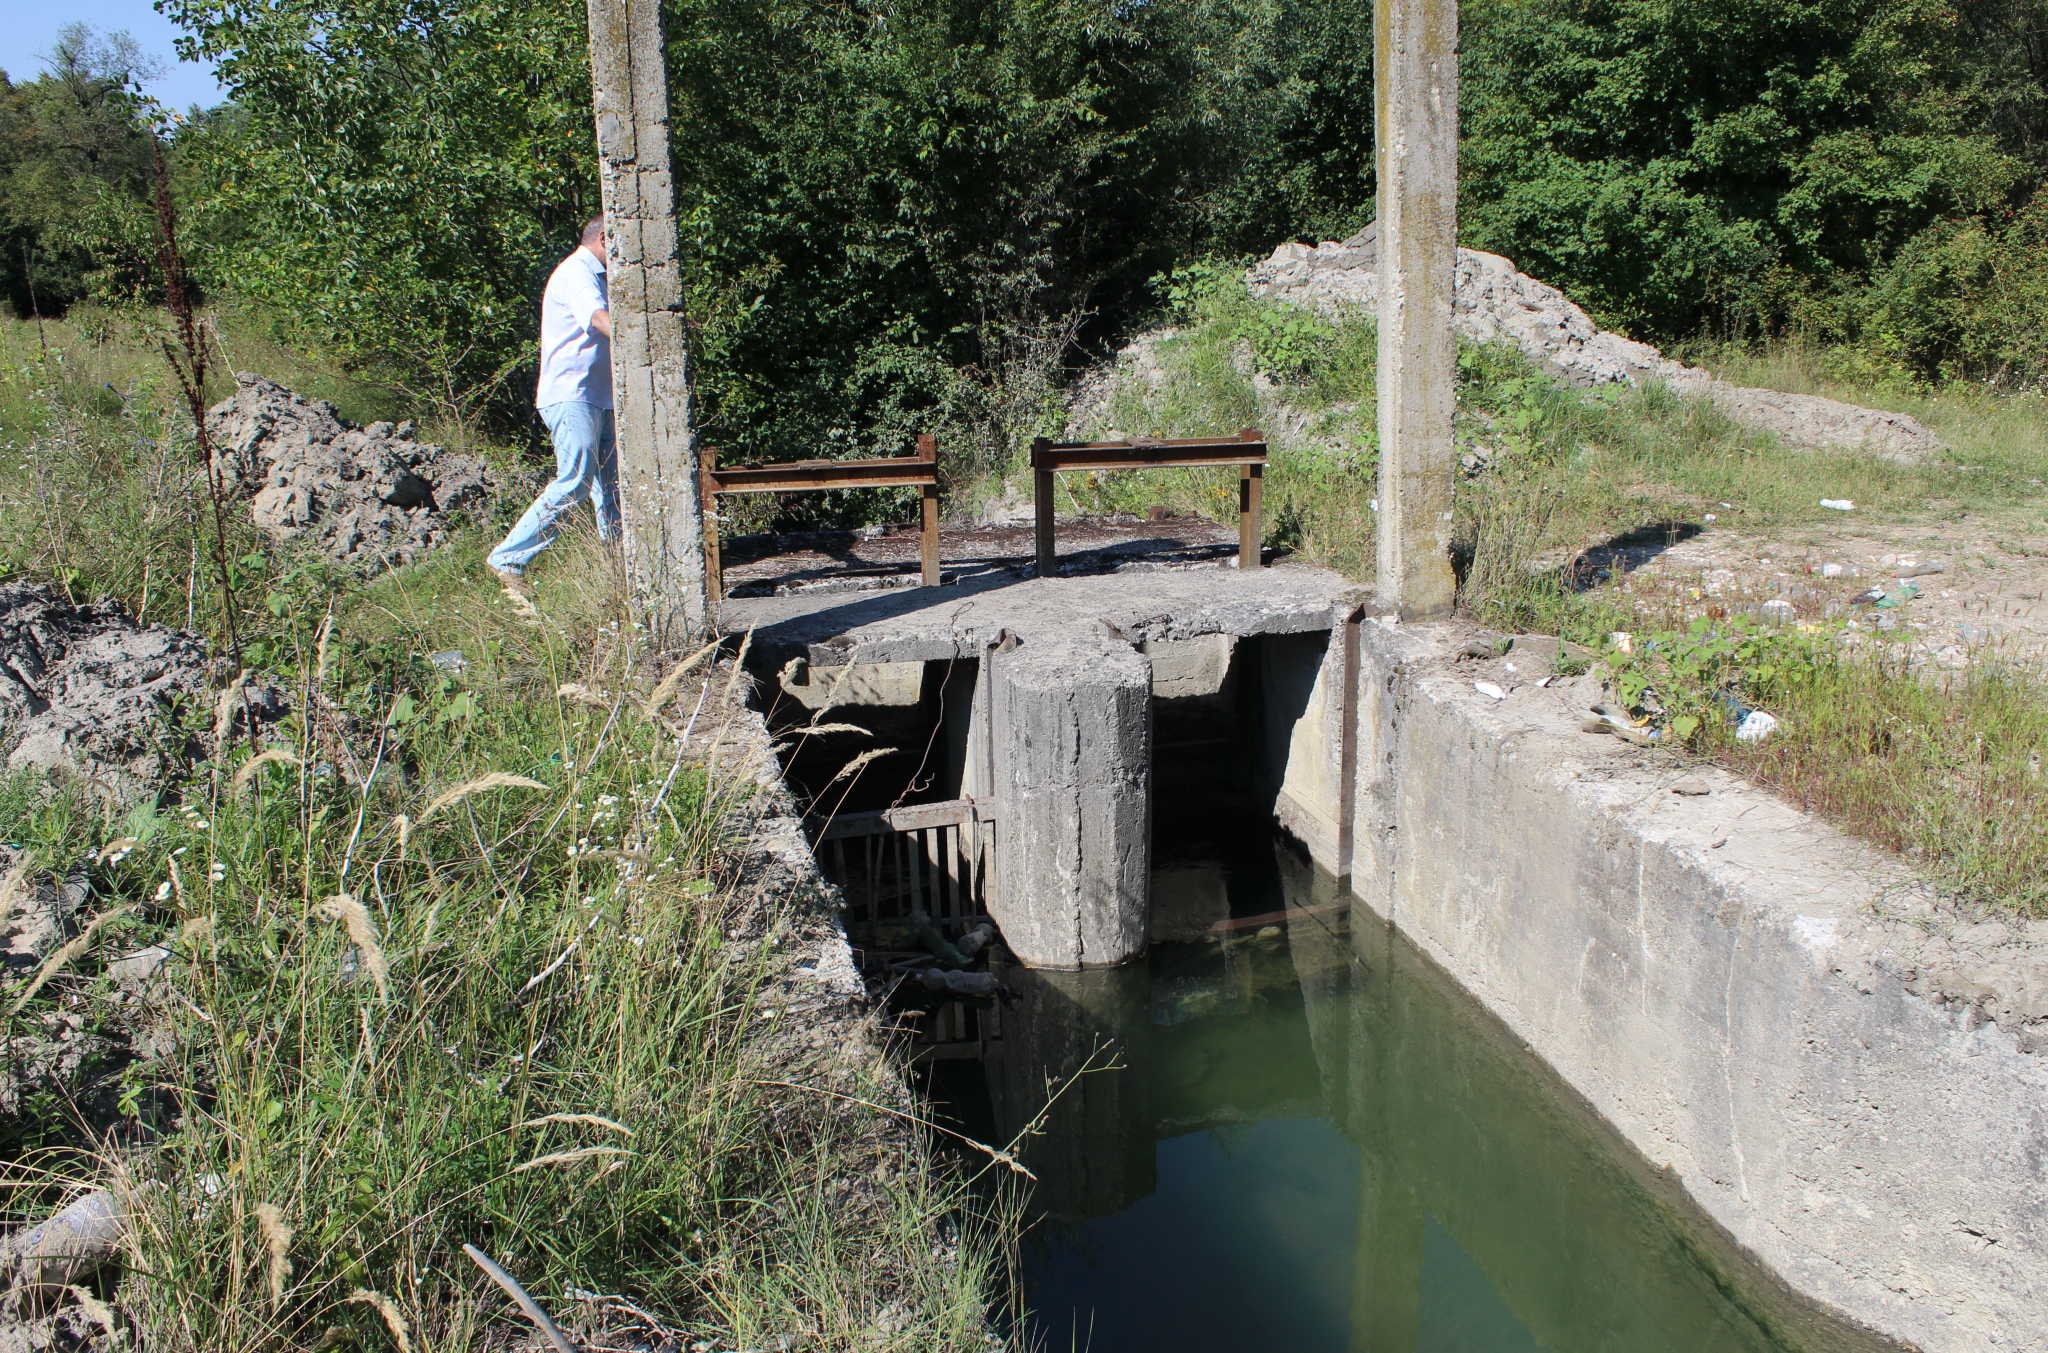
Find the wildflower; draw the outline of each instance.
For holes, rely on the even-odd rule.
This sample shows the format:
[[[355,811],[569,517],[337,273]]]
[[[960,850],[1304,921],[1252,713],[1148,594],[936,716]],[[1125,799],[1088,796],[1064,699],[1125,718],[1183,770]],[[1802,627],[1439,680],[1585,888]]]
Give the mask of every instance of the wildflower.
[[[155,901],[162,902],[169,898],[171,891],[171,883],[165,879],[159,886],[155,894]]]

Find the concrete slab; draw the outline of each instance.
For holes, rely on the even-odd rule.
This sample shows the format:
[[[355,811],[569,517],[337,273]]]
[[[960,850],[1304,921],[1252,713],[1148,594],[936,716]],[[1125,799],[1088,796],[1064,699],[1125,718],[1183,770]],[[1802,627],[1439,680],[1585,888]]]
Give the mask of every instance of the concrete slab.
[[[966,580],[957,585],[866,593],[726,599],[719,608],[721,624],[729,633],[754,629],[754,651],[761,660],[778,664],[799,656],[816,666],[978,657],[1008,631],[1026,644],[1059,636],[1098,634],[1134,645],[1220,634],[1241,638],[1257,635],[1301,633],[1329,629],[1333,610],[1364,591],[1332,570],[1284,564],[1248,572],[1222,567],[1017,581],[1007,577]]]

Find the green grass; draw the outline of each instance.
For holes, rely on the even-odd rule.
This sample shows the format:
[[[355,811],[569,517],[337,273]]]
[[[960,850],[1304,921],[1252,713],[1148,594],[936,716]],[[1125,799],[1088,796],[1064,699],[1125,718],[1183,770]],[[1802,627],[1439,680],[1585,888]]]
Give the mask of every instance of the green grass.
[[[806,899],[763,898],[739,872],[734,824],[750,796],[750,765],[724,727],[738,707],[728,672],[714,676],[688,742],[675,706],[651,715],[640,704],[659,672],[642,648],[612,557],[573,531],[538,567],[542,621],[529,623],[497,591],[481,561],[489,528],[470,529],[451,550],[364,586],[255,539],[239,510],[230,542],[245,650],[291,692],[293,713],[267,740],[281,757],[256,765],[246,741],[203,765],[166,801],[122,813],[20,776],[0,784],[0,834],[56,868],[133,837],[125,856],[94,866],[97,911],[133,907],[8,1021],[10,1038],[67,1011],[110,1026],[124,1018],[102,961],[152,942],[167,945],[174,989],[153,1004],[172,1049],[121,1073],[119,1150],[91,1144],[58,1104],[0,1150],[11,1215],[37,1215],[77,1184],[114,1183],[135,1208],[135,1249],[111,1298],[160,1350],[397,1348],[387,1302],[414,1350],[461,1350],[503,1340],[509,1307],[460,1251],[471,1242],[500,1260],[557,1314],[577,1314],[564,1289],[624,1294],[695,1337],[753,1349],[790,1335],[816,1346],[911,1350],[985,1347],[985,1315],[1001,1301],[1005,1228],[887,1107],[914,1112],[898,1068],[859,1038],[787,1036],[755,1003],[815,914]],[[0,391],[8,447],[0,566],[221,638],[225,616],[174,422],[160,410],[95,406],[82,359],[44,360]],[[451,648],[468,659],[459,673],[427,661]],[[268,1208],[291,1234],[274,1258]],[[540,787],[477,781],[515,775]]]
[[[1821,395],[1913,414],[1948,441],[1952,453],[1909,467],[1871,456],[1801,451],[1736,422],[1707,401],[1656,387],[1583,392],[1554,387],[1516,351],[1461,345],[1457,436],[1491,456],[1487,471],[1458,481],[1456,525],[1466,562],[1460,606],[1478,621],[1504,630],[1557,633],[1598,648],[1615,629],[1686,635],[1690,615],[1645,614],[1623,599],[1564,587],[1557,566],[1582,549],[1637,531],[1718,516],[1720,527],[1766,538],[1842,529],[1820,498],[1853,498],[1859,524],[1987,518],[2022,531],[2037,529],[2048,501],[2048,407],[2038,395],[1996,396],[1975,388],[1919,389],[1851,355],[1784,345],[1765,352],[1722,350],[1687,354],[1733,382]],[[1761,643],[1803,645],[1810,656],[1799,681],[1755,678],[1770,660],[1677,670],[1649,659],[1664,704],[1696,715],[1690,754],[1717,759],[1858,834],[1909,857],[1962,899],[1997,911],[2048,916],[2040,859],[2048,858],[2048,676],[2034,666],[1982,661],[1961,673],[1933,673],[1883,637],[1847,651],[1828,632]],[[1232,275],[1207,288],[1183,289],[1179,331],[1158,353],[1165,377],[1150,387],[1126,379],[1090,431],[1185,436],[1263,425],[1275,450],[1267,481],[1267,542],[1366,582],[1374,575],[1377,454],[1371,321],[1300,321],[1245,296]],[[1078,504],[1097,510],[1140,511],[1159,503],[1234,522],[1237,495],[1231,478],[1211,472],[1149,472],[1066,478]],[[1715,691],[1733,686],[1770,705],[1783,731],[1760,745],[1737,744],[1718,718]],[[1277,400],[1261,398],[1254,372],[1277,385]]]

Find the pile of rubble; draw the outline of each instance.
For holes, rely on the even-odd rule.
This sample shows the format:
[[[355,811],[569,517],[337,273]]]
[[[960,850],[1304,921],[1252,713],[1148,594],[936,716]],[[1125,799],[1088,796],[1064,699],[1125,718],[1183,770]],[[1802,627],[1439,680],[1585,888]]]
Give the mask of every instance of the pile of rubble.
[[[271,686],[246,685],[237,701],[224,671],[216,671],[204,639],[163,625],[140,625],[117,600],[75,605],[41,584],[0,584],[0,753],[10,771],[39,766],[59,783],[77,776],[96,785],[116,802],[127,802],[152,792],[191,760],[205,756],[224,725],[253,715],[261,725],[284,713],[284,694]]]
[[[495,486],[488,466],[479,458],[417,441],[412,421],[358,427],[341,418],[331,403],[305,398],[267,378],[238,372],[238,393],[207,411],[207,425],[217,450],[239,479],[257,525],[277,541],[308,541],[336,562],[366,575],[413,561],[445,541],[452,514],[475,511],[489,499]]]
[[[1653,347],[1601,329],[1559,290],[1517,271],[1507,258],[1460,247],[1454,273],[1454,321],[1459,334],[1476,342],[1511,340],[1565,383],[1582,387],[1655,380],[1681,392],[1704,394],[1732,416],[1802,447],[1869,452],[1902,463],[1914,463],[1947,447],[1914,418],[1819,397],[1737,386],[1716,380],[1706,371],[1669,360]],[[1343,242],[1286,243],[1245,275],[1251,295],[1300,305],[1333,317],[1376,312],[1378,244],[1376,221]]]

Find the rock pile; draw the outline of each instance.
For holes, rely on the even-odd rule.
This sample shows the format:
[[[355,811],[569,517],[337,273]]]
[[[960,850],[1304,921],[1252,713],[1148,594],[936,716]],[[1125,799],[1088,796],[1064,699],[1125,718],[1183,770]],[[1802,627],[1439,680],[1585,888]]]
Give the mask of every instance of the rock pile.
[[[495,485],[483,460],[416,440],[412,422],[358,427],[341,418],[330,403],[305,398],[267,378],[238,372],[238,393],[207,411],[208,430],[249,496],[254,522],[276,541],[308,541],[337,562],[366,575],[412,561],[444,542],[452,514],[475,510],[487,501]]]
[[[1454,321],[1460,335],[1480,343],[1509,339],[1566,383],[1581,387],[1656,380],[1682,392],[1704,394],[1732,416],[1802,446],[1867,452],[1909,464],[1947,447],[1912,417],[1818,397],[1736,386],[1714,379],[1709,372],[1666,359],[1658,349],[1601,329],[1559,290],[1517,271],[1507,258],[1460,248],[1454,272]],[[1344,242],[1286,243],[1245,275],[1250,294],[1308,307],[1330,316],[1372,314],[1376,306],[1378,246],[1376,221]]]
[[[114,600],[77,607],[41,585],[0,584],[0,751],[10,771],[39,766],[59,781],[78,776],[93,781],[119,802],[130,800],[157,787],[191,757],[203,755],[213,736],[219,698],[205,642],[196,636],[161,625],[140,625]],[[259,721],[273,720],[283,713],[284,697],[274,688],[250,686],[245,693]],[[241,707],[231,704],[227,716],[236,718]]]

